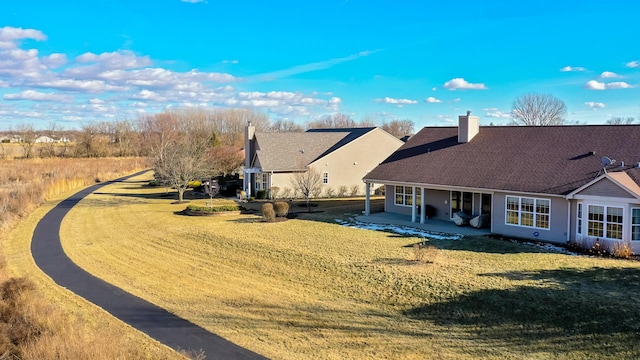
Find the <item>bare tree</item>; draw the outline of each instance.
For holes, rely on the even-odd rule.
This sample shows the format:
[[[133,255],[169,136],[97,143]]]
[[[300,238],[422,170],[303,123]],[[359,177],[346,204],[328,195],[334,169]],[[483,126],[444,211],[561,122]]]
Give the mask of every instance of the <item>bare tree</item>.
[[[301,193],[306,200],[307,207],[310,213],[310,200],[313,195],[321,192],[322,184],[322,177],[319,171],[314,168],[308,167],[307,171],[294,173],[290,182],[291,186],[293,187],[294,191]]]
[[[276,132],[303,132],[304,128],[300,125],[294,122],[295,121],[285,120],[278,120],[274,122],[273,122],[271,126],[270,130]]]
[[[217,144],[217,138],[211,122],[195,113],[188,111],[165,113],[141,119],[140,126],[143,131],[143,136],[149,147],[149,151],[153,158],[156,177],[165,186],[175,188],[178,192],[178,202],[184,202],[184,192],[188,189],[190,181],[208,178],[216,174],[213,159],[214,154],[212,150]]]
[[[212,170],[219,175],[225,176],[238,170],[244,162],[244,154],[241,149],[233,146],[223,145],[211,149],[211,162]]]
[[[527,126],[537,126],[560,125],[564,123],[567,110],[565,103],[560,99],[550,94],[528,93],[515,99],[512,104],[511,113],[512,118],[519,124]]]
[[[16,133],[19,135],[20,139],[19,145],[22,147],[24,154],[24,158],[31,158],[33,155],[33,148],[35,143],[36,137],[34,126],[31,124],[22,123],[24,124],[19,124],[16,128]]]
[[[415,132],[414,125],[414,121],[408,119],[404,120],[393,120],[389,122],[383,122],[382,129],[391,134],[399,138],[407,135],[411,135]]]
[[[307,127],[311,129],[316,128],[349,128],[356,127],[357,123],[348,115],[340,113],[335,113],[324,118],[320,120],[308,123]]]
[[[612,117],[611,119],[607,120],[606,124],[613,125],[627,125],[632,124],[636,121],[634,117],[625,117],[627,118],[619,117]]]

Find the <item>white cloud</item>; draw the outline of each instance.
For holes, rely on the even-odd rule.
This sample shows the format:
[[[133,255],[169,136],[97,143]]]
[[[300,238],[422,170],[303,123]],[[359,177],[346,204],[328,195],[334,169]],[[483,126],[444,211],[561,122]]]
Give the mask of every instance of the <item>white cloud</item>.
[[[601,82],[594,80],[589,80],[583,87],[590,90],[601,90],[618,89],[622,89],[633,88],[634,86],[629,84],[625,82],[613,82],[607,83]]]
[[[608,71],[603,71],[599,77],[600,78],[602,79],[607,78],[621,78],[622,76],[616,73]]]
[[[626,66],[632,68],[640,68],[640,60],[633,60],[635,61],[631,61],[627,63],[626,62]]]
[[[417,104],[418,102],[417,100],[405,99],[400,99],[394,98],[387,97],[383,98],[377,98],[373,100],[378,103],[393,104],[401,106],[403,105],[410,104]]]
[[[604,103],[600,102],[585,102],[585,105],[594,110],[605,108],[606,106]]]
[[[511,114],[507,112],[502,111],[497,108],[486,108],[482,110],[485,111],[485,116],[492,118],[511,118]]]
[[[578,67],[566,66],[560,69],[561,72],[581,72],[586,71],[586,68],[582,67]]]
[[[434,97],[429,97],[425,99],[424,102],[429,103],[441,103],[442,101],[438,99],[437,99]]]
[[[352,61],[377,53],[382,50],[367,50],[344,57],[331,59],[307,64],[294,66],[287,69],[272,71],[274,72],[265,73],[253,76],[252,78],[264,81],[269,81],[309,72],[317,71],[327,69],[339,64]]]
[[[470,83],[462,78],[455,78],[444,83],[443,87],[449,90],[465,89],[476,90],[484,90],[489,89],[482,83]]]
[[[17,47],[17,41],[24,39],[31,39],[39,41],[43,41],[47,39],[46,35],[44,35],[41,31],[32,29],[15,28],[15,27],[6,26],[0,29],[0,49],[12,49]]]
[[[222,63],[225,64],[238,64],[239,62],[240,61],[233,59],[235,60],[223,60]]]
[[[6,94],[2,97],[6,100],[18,100],[41,101],[51,101],[68,102],[73,100],[73,97],[65,95],[52,93],[44,93],[32,90],[26,90],[16,94]]]

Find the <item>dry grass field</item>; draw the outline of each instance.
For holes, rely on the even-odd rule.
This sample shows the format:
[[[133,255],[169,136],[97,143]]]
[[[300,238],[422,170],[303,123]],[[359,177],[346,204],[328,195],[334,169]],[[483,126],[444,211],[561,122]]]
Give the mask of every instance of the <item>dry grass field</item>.
[[[64,220],[61,232],[66,253],[83,268],[113,284],[165,308],[247,348],[274,359],[592,359],[596,358],[637,359],[640,355],[640,262],[550,254],[536,247],[485,238],[467,238],[457,241],[430,240],[435,249],[429,262],[416,262],[412,246],[423,239],[341,226],[324,221],[343,213],[327,205],[325,213],[302,215],[284,222],[264,223],[258,215],[190,217],[175,214],[186,206],[164,195],[164,189],[147,187],[150,174],[108,186],[79,203]],[[18,264],[27,261],[18,245],[11,251]]]
[[[139,158],[63,159],[42,159],[0,160],[0,341],[0,359],[160,359],[185,358],[170,349],[131,329],[92,304],[56,285],[36,267],[30,253],[30,239],[38,220],[60,200],[69,196],[80,188],[100,180],[112,179],[147,167],[146,159]]]

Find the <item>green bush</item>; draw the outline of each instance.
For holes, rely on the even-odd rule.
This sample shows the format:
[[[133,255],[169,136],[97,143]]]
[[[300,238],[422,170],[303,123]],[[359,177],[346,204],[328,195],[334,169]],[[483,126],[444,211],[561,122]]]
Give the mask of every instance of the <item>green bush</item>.
[[[258,190],[256,194],[256,199],[266,199],[267,197],[267,192],[264,190]]]
[[[268,203],[264,203],[261,208],[262,214],[266,220],[267,222],[271,222],[275,221],[276,215],[273,205],[274,204]]]
[[[273,206],[277,217],[286,217],[288,214],[289,208],[289,204],[286,202],[280,201],[276,201]]]
[[[194,212],[207,212],[211,213],[220,212],[239,211],[243,208],[237,205],[223,205],[211,207],[202,206],[194,205],[188,205],[186,209],[186,210]]]

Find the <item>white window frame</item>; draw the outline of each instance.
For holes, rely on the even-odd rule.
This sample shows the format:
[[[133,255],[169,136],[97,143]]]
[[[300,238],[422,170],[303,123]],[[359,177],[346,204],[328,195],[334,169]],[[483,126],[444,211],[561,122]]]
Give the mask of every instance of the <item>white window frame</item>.
[[[625,207],[621,205],[611,205],[600,203],[589,203],[586,207],[587,216],[586,219],[587,228],[586,235],[590,237],[619,241],[624,239],[625,217],[626,219]],[[617,222],[608,221],[608,213],[609,208],[621,209],[622,213],[622,222],[619,223]],[[603,208],[603,216],[602,221],[598,220],[593,220],[589,218],[590,211],[590,207],[598,207]],[[608,225],[619,225],[621,228],[621,238],[613,238],[608,236],[610,232],[609,233]],[[602,223],[602,235],[594,235],[589,233],[589,225],[592,223]]]
[[[638,207],[634,207],[632,208],[631,209],[631,217],[630,215],[631,223],[631,233],[630,235],[631,241],[636,241],[640,242],[640,213],[637,222],[634,216],[634,212],[638,211],[639,212],[640,212],[640,208]],[[637,231],[637,238],[634,239],[634,229],[638,230]]]
[[[576,215],[577,221],[576,220],[577,226],[577,234],[581,236],[582,234],[583,218],[582,213],[583,209],[583,205],[582,203],[578,203],[577,206],[577,217]]]
[[[323,172],[322,175],[322,181],[323,185],[325,185],[329,184],[329,173],[327,172]]]
[[[524,197],[511,195],[505,195],[505,225],[522,227],[546,230],[550,230],[551,222],[551,199],[541,198]],[[533,207],[532,211],[523,211],[522,204],[523,199],[533,201]],[[531,214],[532,218],[532,225],[522,225],[522,215],[524,214]],[[548,203],[548,213],[538,212],[538,203],[544,201]],[[518,200],[518,206],[517,210],[508,209],[509,198],[513,198]],[[539,222],[539,217],[547,215],[547,227],[543,227],[537,226]],[[508,222],[509,217],[509,213],[517,213],[517,223],[512,223]]]
[[[413,187],[409,186],[396,185],[394,188],[394,205],[399,206],[411,207],[413,200]],[[421,187],[415,187],[416,195],[416,205],[420,205],[421,199]],[[398,195],[402,196],[402,202],[398,202]],[[398,192],[398,188],[403,188],[401,193]],[[406,190],[409,189],[409,192]]]

